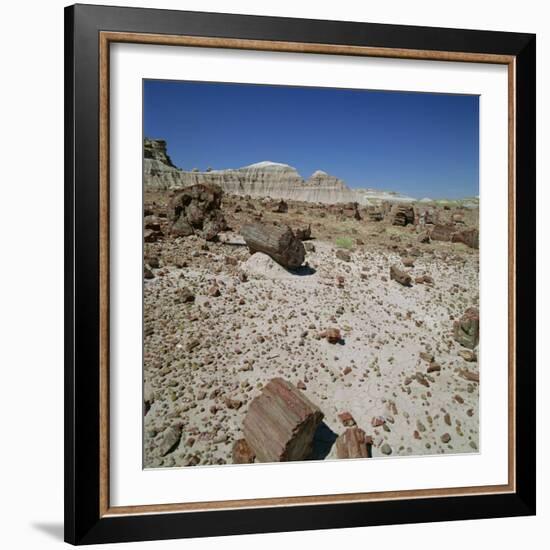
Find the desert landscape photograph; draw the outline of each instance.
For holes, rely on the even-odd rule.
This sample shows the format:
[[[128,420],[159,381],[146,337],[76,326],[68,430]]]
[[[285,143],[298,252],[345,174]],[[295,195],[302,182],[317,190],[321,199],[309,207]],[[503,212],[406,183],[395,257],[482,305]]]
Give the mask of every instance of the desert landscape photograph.
[[[181,81],[144,80],[143,95],[143,468],[195,467],[313,460],[388,459],[479,452],[479,96],[466,95]]]

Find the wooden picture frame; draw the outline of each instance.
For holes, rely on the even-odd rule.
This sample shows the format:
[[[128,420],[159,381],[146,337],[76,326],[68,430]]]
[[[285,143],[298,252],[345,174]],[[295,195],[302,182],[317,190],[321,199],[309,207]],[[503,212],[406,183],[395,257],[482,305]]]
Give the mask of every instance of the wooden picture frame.
[[[529,34],[417,27],[145,9],[79,5],[65,9],[65,403],[65,540],[73,544],[83,544],[391,524],[530,515],[535,513],[535,38]],[[120,507],[110,506],[109,495],[109,47],[114,42],[362,56],[504,64],[508,67],[509,83],[508,219],[509,223],[509,363],[508,484],[495,486],[263,499]]]

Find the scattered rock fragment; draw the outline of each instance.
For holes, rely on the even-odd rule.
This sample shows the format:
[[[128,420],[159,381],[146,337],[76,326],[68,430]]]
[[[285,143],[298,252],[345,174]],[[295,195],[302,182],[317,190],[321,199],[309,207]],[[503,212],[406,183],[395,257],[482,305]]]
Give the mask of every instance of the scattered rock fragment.
[[[429,363],[432,363],[434,360],[434,356],[432,353],[428,352],[420,352],[419,355],[420,358],[425,361]]]
[[[435,362],[431,362],[428,367],[427,370],[428,373],[437,372],[441,371],[441,366],[439,363]]]
[[[349,262],[351,261],[351,257],[349,253],[349,252],[346,251],[341,249],[338,249],[336,252],[336,257],[341,260],[345,262]]]
[[[479,373],[471,371],[468,369],[461,369],[460,371],[460,375],[467,380],[470,381],[474,382],[479,383]]]
[[[352,427],[356,425],[356,422],[354,418],[350,412],[346,411],[339,414],[338,413],[338,417],[343,425],[346,427]]]
[[[340,330],[337,328],[328,328],[320,334],[321,338],[326,338],[326,339],[329,343],[334,344],[340,343],[342,339]]]
[[[177,290],[177,297],[178,303],[193,303],[195,300],[195,296],[192,291],[188,288],[187,287],[183,287]]]
[[[473,362],[477,361],[477,356],[475,352],[470,350],[458,350],[458,355],[468,362]]]
[[[245,438],[240,439],[235,441],[232,448],[232,459],[234,464],[246,464],[253,463],[255,459],[255,453],[250,447]]]
[[[381,416],[375,416],[377,417],[373,417],[371,421],[371,425],[374,427],[378,427],[384,425],[386,421],[385,417]]]
[[[144,266],[144,279],[152,279],[155,277],[152,271],[146,266]]]
[[[345,432],[336,439],[336,446],[337,456],[339,459],[362,458],[368,458],[371,456],[370,452],[370,448],[372,445],[372,438],[366,435],[363,429],[356,426],[347,428]]]
[[[476,347],[479,341],[479,313],[478,309],[474,307],[469,307],[464,313],[462,317],[454,322],[453,331],[454,339],[466,348],[473,349]]]
[[[163,439],[159,447],[159,453],[162,457],[173,451],[178,445],[180,441],[182,432],[180,425],[172,425],[167,428],[164,432]]]
[[[394,280],[400,284],[407,287],[411,286],[411,282],[412,280],[411,276],[407,273],[401,270],[397,266],[393,265],[390,268],[390,279]]]
[[[392,450],[391,446],[387,443],[384,443],[380,449],[383,454],[386,455],[391,455],[393,451]]]

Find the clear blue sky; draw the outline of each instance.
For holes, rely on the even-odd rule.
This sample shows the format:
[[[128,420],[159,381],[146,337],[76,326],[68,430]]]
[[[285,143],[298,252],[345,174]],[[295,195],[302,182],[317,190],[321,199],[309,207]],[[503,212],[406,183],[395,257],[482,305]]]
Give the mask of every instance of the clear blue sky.
[[[298,87],[145,80],[144,85],[144,136],[167,139],[168,151],[175,165],[184,169],[235,168],[266,160],[292,165],[306,180],[317,168],[342,179],[351,187],[368,187],[401,192],[419,198],[456,198],[478,195],[479,150],[479,101],[477,96]]]

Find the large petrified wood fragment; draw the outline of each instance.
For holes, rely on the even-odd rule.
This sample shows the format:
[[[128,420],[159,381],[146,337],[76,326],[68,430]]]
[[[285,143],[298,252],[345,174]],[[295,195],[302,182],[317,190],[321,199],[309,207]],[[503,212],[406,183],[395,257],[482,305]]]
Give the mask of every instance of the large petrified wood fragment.
[[[274,462],[304,460],[311,454],[314,434],[323,417],[323,413],[301,392],[293,385],[281,378],[273,378],[264,388],[261,394],[252,401],[243,423],[243,430],[246,441],[254,453],[258,462]]]
[[[447,225],[439,224],[434,226],[430,233],[431,240],[439,241],[443,241],[450,242],[452,239],[453,235],[456,231],[453,225]]]
[[[241,230],[241,234],[249,248],[251,253],[260,252],[267,254],[282,266],[291,269],[299,267],[303,263],[305,256],[305,251],[303,243],[294,234],[291,228],[285,225],[278,226],[259,223],[254,223],[243,226]]]
[[[474,307],[468,308],[460,319],[454,322],[453,331],[454,339],[466,348],[473,349],[476,347],[479,341],[479,313],[478,309]]]
[[[366,435],[363,429],[356,426],[347,429],[344,433],[339,436],[336,441],[336,446],[337,456],[339,459],[358,458],[367,458],[371,457],[370,448],[372,444],[372,438]]]
[[[475,249],[479,249],[479,231],[475,228],[471,228],[455,232],[451,237],[452,242],[460,242],[465,244],[471,248]]]
[[[414,223],[415,216],[413,207],[408,205],[394,205],[391,211],[392,225],[405,226]]]
[[[196,234],[207,240],[212,240],[216,238],[219,232],[226,229],[226,222],[221,210],[222,190],[218,185],[210,184],[198,184],[186,188],[175,195],[170,202],[171,233],[177,236],[187,236]]]

